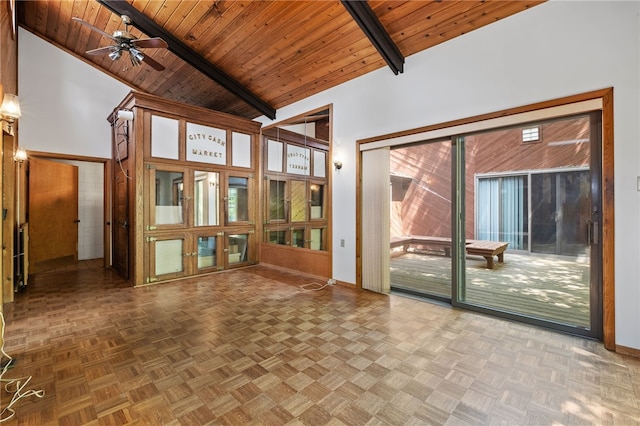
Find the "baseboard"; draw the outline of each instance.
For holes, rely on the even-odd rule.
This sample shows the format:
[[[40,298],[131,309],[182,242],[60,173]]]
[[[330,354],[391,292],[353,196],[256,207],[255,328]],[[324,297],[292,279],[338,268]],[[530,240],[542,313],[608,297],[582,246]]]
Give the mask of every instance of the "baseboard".
[[[347,282],[336,280],[334,284],[344,288],[350,289],[352,290],[356,288],[355,284]]]
[[[627,347],[619,345],[616,345],[616,353],[617,353],[634,357],[640,359],[640,349],[632,348]]]
[[[316,275],[285,267],[279,265],[275,265],[267,263],[261,263],[251,266],[258,266],[265,267],[296,275],[303,277],[307,279],[316,280],[322,283],[326,283],[329,278]]]

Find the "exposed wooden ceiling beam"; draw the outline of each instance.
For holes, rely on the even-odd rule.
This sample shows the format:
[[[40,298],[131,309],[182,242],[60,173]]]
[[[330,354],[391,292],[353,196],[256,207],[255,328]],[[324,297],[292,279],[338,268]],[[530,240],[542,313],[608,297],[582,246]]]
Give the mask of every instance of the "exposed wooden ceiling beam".
[[[170,50],[179,57],[204,74],[255,108],[270,119],[275,119],[276,115],[276,111],[273,107],[243,86],[219,68],[209,62],[173,35],[136,9],[126,1],[122,0],[96,0],[117,15],[126,15],[132,19],[132,25],[150,37],[160,37],[166,41]]]
[[[366,0],[341,0],[341,2],[357,23],[396,75],[403,72],[404,57],[394,42],[384,28]]]

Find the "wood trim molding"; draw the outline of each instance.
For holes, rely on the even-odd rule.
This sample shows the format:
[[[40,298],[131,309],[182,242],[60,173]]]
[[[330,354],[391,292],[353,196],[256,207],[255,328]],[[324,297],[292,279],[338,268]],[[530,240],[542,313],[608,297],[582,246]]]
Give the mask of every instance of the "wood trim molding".
[[[451,121],[364,139],[356,141],[356,177],[356,288],[362,288],[362,268],[361,257],[362,253],[361,238],[362,215],[361,206],[361,145],[393,138],[405,136],[502,117],[569,104],[579,102],[598,99],[602,99],[602,202],[602,292],[603,314],[603,342],[606,349],[614,351],[618,350],[615,341],[615,251],[614,218],[614,135],[613,88],[607,88],[589,92],[541,102]]]
[[[607,93],[614,91],[610,88],[590,92],[532,104],[474,116],[453,120],[447,122],[434,124],[421,127],[363,139],[357,141],[358,146],[365,144],[398,137],[406,136],[462,125],[513,115],[574,103],[596,99],[604,99]]]
[[[615,352],[616,352],[620,354],[629,356],[640,359],[640,349],[637,349],[624,346],[620,345],[616,345],[615,348]]]
[[[615,253],[614,178],[614,122],[613,99],[613,88],[608,88],[600,96],[603,102],[602,115],[602,178],[601,182],[602,204],[602,287],[603,319],[603,340],[605,348],[609,350],[616,350],[615,340]]]

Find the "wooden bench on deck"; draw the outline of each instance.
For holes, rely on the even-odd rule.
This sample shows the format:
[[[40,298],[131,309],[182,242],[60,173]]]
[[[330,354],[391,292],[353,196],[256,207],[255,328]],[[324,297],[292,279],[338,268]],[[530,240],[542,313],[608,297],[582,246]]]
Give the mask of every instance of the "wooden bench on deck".
[[[494,265],[494,256],[498,256],[498,262],[503,263],[504,261],[504,252],[508,246],[508,242],[485,241],[475,240],[471,240],[473,241],[467,242],[466,249],[467,254],[472,255],[478,255],[483,256],[486,260],[488,269],[493,269]]]
[[[508,246],[507,242],[486,241],[476,240],[466,240],[466,252],[470,255],[478,255],[484,257],[487,263],[487,269],[493,269],[494,265],[494,257],[497,256],[500,263],[504,263],[504,252]],[[421,245],[443,247],[446,256],[450,256],[451,244],[451,239],[447,237],[440,237],[418,236],[407,236],[391,237],[390,249],[401,247],[405,253],[411,245]]]
[[[440,247],[444,248],[445,254],[446,256],[450,256],[451,243],[451,239],[446,237],[413,236],[401,236],[399,237],[392,237],[390,247],[391,249],[402,246],[404,252],[408,251],[409,246],[414,245],[422,245]]]

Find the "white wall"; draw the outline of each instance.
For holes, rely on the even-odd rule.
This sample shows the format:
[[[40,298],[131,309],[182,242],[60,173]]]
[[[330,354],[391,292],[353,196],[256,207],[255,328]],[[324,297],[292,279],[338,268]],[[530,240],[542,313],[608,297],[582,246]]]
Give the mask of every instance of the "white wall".
[[[355,251],[355,170],[355,140],[448,121],[614,86],[615,158],[615,203],[616,344],[640,349],[640,195],[636,187],[636,176],[640,176],[640,3],[621,1],[551,1],[407,58],[404,73],[396,76],[387,67],[277,111],[277,120],[283,120],[330,103],[334,106],[333,137],[344,167],[334,173],[333,214],[334,279],[354,283],[356,274]],[[346,239],[345,248],[340,247],[339,239]],[[266,124],[272,122],[263,117],[259,120]]]
[[[111,158],[111,128],[106,118],[131,89],[127,86],[35,36],[20,27],[18,35],[18,73],[19,93],[22,116],[19,121],[19,144],[27,150],[104,158]]]
[[[333,212],[334,222],[334,279],[355,283],[355,140],[614,86],[615,140],[615,192],[616,344],[640,349],[640,196],[636,188],[636,176],[640,176],[640,3],[605,1],[552,1],[407,58],[404,74],[395,76],[387,67],[277,111],[278,120],[283,120],[331,103],[334,107],[333,124],[335,147],[345,166],[334,174]],[[28,149],[109,157],[109,139],[106,116],[128,91],[126,87],[21,30],[19,42],[19,72],[21,104],[24,109],[20,124],[20,143]],[[70,129],[65,125],[74,114],[83,116]],[[340,239],[345,239],[345,247],[340,247]]]
[[[26,31],[19,28],[18,71],[19,92],[22,114],[19,123],[19,145],[27,150],[87,157],[111,158],[111,128],[107,120],[109,114],[131,89],[127,86]],[[104,256],[104,176],[102,163],[62,161],[79,167],[79,193],[78,206],[80,223],[78,229],[78,260],[100,258]]]

